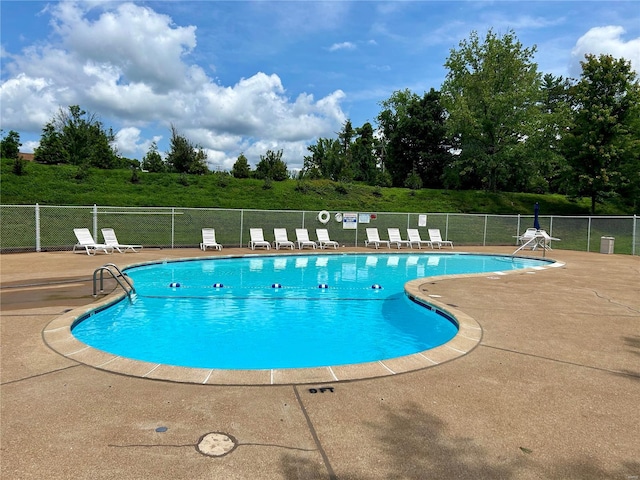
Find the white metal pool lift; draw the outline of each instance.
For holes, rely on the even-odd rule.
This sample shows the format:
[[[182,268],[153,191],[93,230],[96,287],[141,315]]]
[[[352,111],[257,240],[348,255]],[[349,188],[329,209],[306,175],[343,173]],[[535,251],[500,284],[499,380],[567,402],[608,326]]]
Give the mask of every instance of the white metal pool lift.
[[[540,246],[543,252],[543,257],[547,256],[546,255],[546,251],[551,249],[549,244],[552,240],[556,241],[560,241],[561,239],[554,237],[552,237],[544,230],[537,229],[533,234],[526,235],[526,237],[520,236],[516,237],[521,240],[527,239],[525,243],[524,243],[514,251],[512,255],[514,255],[520,251],[526,248],[530,248],[532,250],[536,250]]]

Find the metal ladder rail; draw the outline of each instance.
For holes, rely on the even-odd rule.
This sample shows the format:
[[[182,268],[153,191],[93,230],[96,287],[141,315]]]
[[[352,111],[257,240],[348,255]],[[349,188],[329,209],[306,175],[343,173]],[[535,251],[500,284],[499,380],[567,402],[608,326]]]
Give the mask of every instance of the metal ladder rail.
[[[96,286],[97,282],[97,275],[100,271],[100,292],[104,292],[104,271],[108,272],[112,277],[125,292],[127,295],[130,301],[132,301],[132,297],[136,292],[134,286],[118,267],[114,263],[110,263],[96,269],[93,275],[93,298],[97,297],[97,290]],[[125,285],[121,280],[122,278],[129,288],[128,290]],[[116,275],[111,268],[114,268],[118,274]]]

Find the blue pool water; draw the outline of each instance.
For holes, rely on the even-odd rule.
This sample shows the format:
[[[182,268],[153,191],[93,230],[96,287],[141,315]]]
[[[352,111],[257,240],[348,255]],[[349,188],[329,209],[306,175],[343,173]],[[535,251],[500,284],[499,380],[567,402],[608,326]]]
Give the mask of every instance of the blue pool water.
[[[72,331],[79,340],[95,348],[137,360],[188,367],[231,369],[295,368],[360,363],[397,357],[429,349],[447,342],[457,334],[457,327],[448,319],[414,303],[404,294],[403,287],[407,281],[421,277],[451,274],[503,271],[541,265],[540,260],[495,256],[456,254],[388,254],[346,255],[309,255],[224,258],[162,263],[132,268],[126,272],[135,282],[137,300],[132,304],[126,299],[76,322]]]

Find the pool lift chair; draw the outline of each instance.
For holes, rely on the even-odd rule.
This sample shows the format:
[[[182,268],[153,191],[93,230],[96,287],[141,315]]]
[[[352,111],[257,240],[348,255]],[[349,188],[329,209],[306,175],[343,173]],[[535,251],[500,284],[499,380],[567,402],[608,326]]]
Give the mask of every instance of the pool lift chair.
[[[282,247],[288,247],[293,250],[295,247],[294,243],[289,240],[287,233],[286,228],[274,228],[274,235],[275,239],[273,243],[276,250],[278,250]]]
[[[116,250],[121,253],[125,253],[129,250],[136,252],[144,247],[141,245],[137,245],[123,244],[119,243],[115,233],[114,229],[110,228],[102,228],[101,231],[106,245],[113,247]]]
[[[270,249],[270,244],[268,241],[264,240],[263,231],[261,228],[250,228],[250,235],[251,239],[249,243],[249,247],[253,250],[257,247],[262,247],[268,250]]]
[[[222,244],[217,243],[215,235],[215,229],[211,228],[202,228],[202,243],[200,243],[200,248],[202,251],[206,251],[206,249],[210,247],[222,251]]]
[[[545,256],[547,250],[551,250],[550,241],[559,241],[562,239],[550,236],[545,230],[533,228],[528,228],[523,235],[516,237],[520,246],[513,252],[512,256],[524,249],[537,250],[539,247],[543,252],[543,256]]]
[[[411,242],[408,240],[403,240],[401,237],[400,230],[397,228],[388,228],[388,232],[389,240],[390,245],[396,244],[398,249],[399,249],[404,245],[411,249]]]
[[[73,246],[73,253],[75,253],[77,249],[84,249],[87,255],[94,255],[100,251],[106,254],[111,254],[115,250],[112,246],[96,243],[88,228],[75,228],[74,233],[78,241],[79,242]]]
[[[453,242],[448,240],[443,240],[439,229],[428,229],[429,238],[433,246],[436,246],[440,249],[442,245],[449,245],[453,250]]]
[[[316,234],[318,241],[319,246],[322,250],[332,245],[334,249],[338,248],[339,244],[338,242],[330,239],[327,229],[323,228],[319,229],[316,229]]]
[[[373,245],[377,250],[381,244],[386,244],[389,249],[390,247],[390,242],[387,240],[381,240],[379,237],[378,228],[367,228],[366,231],[367,238],[365,241],[365,247]]]
[[[409,242],[413,248],[413,243],[417,245],[420,250],[422,244],[423,244],[432,248],[433,250],[433,245],[431,241],[427,240],[422,240],[418,229],[407,229],[407,233]]]
[[[298,249],[302,250],[306,247],[309,247],[315,249],[317,248],[316,242],[309,239],[308,229],[301,228],[296,230],[296,242]]]

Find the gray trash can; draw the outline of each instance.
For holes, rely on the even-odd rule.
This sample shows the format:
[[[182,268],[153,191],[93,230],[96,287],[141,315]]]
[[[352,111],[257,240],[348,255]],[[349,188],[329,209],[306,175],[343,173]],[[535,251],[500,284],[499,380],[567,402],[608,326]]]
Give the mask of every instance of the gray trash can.
[[[607,254],[613,254],[614,252],[614,245],[615,239],[616,238],[612,237],[603,236],[601,239],[600,253]]]

